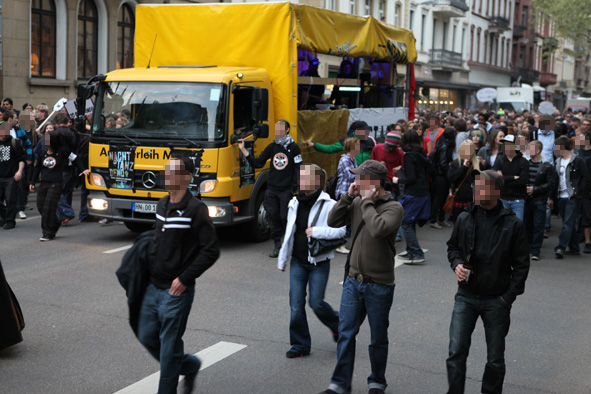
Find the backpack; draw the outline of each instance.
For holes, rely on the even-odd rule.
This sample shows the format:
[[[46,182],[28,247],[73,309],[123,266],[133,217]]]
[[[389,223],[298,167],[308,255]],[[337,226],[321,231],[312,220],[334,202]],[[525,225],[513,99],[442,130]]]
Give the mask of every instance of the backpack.
[[[335,174],[326,181],[325,187],[325,191],[333,200],[337,200],[337,196],[335,196],[337,184],[338,182],[338,176],[336,172]]]

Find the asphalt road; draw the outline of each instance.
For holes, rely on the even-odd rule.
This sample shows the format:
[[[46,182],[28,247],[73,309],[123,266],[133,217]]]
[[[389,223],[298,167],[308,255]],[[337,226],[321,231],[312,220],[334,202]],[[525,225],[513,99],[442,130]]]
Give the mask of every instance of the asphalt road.
[[[76,223],[61,229],[55,242],[39,243],[40,221],[36,211],[28,211],[29,219],[18,221],[15,230],[0,230],[0,257],[8,280],[19,300],[26,320],[23,342],[0,352],[0,393],[114,393],[159,370],[158,363],[142,348],[129,327],[125,295],[114,274],[125,252],[103,253],[131,244],[136,236],[121,225],[102,226],[96,223]],[[329,332],[308,309],[308,316],[313,342],[309,357],[292,360],[284,358],[289,346],[288,273],[277,272],[275,260],[267,257],[272,243],[249,244],[238,231],[225,230],[220,233],[222,253],[218,262],[198,280],[194,304],[184,339],[186,351],[195,353],[224,341],[247,346],[200,372],[197,385],[198,393],[317,393],[327,388],[336,358],[336,347]],[[552,255],[559,221],[554,219],[554,231],[544,245],[541,262],[533,262],[525,293],[518,298],[512,309],[512,325],[507,340],[505,394],[591,394],[591,287],[591,259],[588,254],[556,261]],[[428,249],[424,265],[396,267],[396,288],[391,317],[387,393],[421,394],[444,393],[447,388],[445,363],[448,341],[448,330],[456,285],[446,259],[445,243],[451,231],[423,228],[418,232],[422,247]],[[486,347],[481,323],[474,333],[468,367],[467,393],[479,393],[486,356]],[[367,393],[369,331],[366,322],[359,333],[353,392]],[[338,310],[344,257],[339,254],[332,262],[332,271],[326,294],[328,302]]]

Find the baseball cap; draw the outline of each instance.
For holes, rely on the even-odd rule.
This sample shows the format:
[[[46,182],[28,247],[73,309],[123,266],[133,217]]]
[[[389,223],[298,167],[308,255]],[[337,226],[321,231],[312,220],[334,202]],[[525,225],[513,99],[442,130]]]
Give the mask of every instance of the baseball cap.
[[[510,134],[506,135],[501,141],[506,142],[515,143],[515,136]]]
[[[375,160],[367,160],[358,167],[350,170],[351,173],[357,175],[368,175],[377,177],[381,179],[387,179],[387,170],[386,166],[382,163]]]
[[[493,170],[487,170],[483,171],[476,169],[472,171],[471,175],[475,178],[478,174],[484,176],[485,180],[494,182],[496,188],[501,191],[504,191],[505,188],[504,181],[503,177],[497,172]]]
[[[401,142],[401,137],[400,133],[395,131],[391,131],[386,135],[385,140],[385,144],[392,146],[400,146]]]

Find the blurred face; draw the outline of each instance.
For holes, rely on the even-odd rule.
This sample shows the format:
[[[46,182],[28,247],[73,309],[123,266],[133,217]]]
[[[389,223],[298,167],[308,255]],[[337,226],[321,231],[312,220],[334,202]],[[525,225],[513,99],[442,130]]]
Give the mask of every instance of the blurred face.
[[[591,121],[587,120],[584,120],[582,123],[582,127],[587,130],[591,130]]]
[[[9,117],[8,123],[9,123],[11,127],[15,127],[18,123],[18,118],[16,115],[10,118]]]
[[[502,145],[503,143],[502,139],[506,138],[505,137],[505,133],[501,131],[499,132],[498,133],[495,141],[497,144],[498,145]]]
[[[361,149],[360,148],[360,142],[356,142],[351,148],[350,152],[354,154],[355,155],[359,154]]]
[[[536,124],[539,123],[540,117],[540,115],[536,113],[535,115],[534,113],[534,119]]]
[[[486,119],[484,115],[483,117],[482,115],[478,117],[478,120],[479,124],[484,125],[486,123]]]
[[[363,140],[367,139],[367,138],[369,134],[369,130],[363,129],[356,129],[355,131],[355,135],[358,139]]]
[[[439,124],[438,120],[436,119],[430,119],[429,122],[429,127],[432,129],[437,128],[437,127]]]
[[[574,146],[575,144],[575,149],[584,149],[585,147],[585,139],[584,135],[580,134],[575,137],[575,141]]]
[[[475,153],[475,149],[473,145],[467,144],[466,145],[462,145],[460,148],[460,152],[459,152],[461,160],[470,160],[470,159]]]
[[[520,130],[523,131],[529,131],[529,124],[525,122],[521,124]]]
[[[425,131],[423,127],[419,127],[417,131],[417,133],[420,137],[423,136],[424,132]]]
[[[517,138],[517,145],[520,147],[521,151],[525,152],[526,150],[526,148],[529,143],[528,139],[524,136],[519,135]]]
[[[10,125],[9,123],[5,123],[1,125],[0,126],[0,138],[3,139],[10,135]]]
[[[34,109],[31,105],[27,105],[24,109],[24,110],[32,112],[34,111]]]
[[[537,150],[536,144],[533,143],[533,142],[528,144],[528,152],[531,157],[537,156],[537,155],[541,153],[541,152],[538,148]]]
[[[384,147],[387,152],[393,152],[395,150],[395,146],[390,145],[388,144],[384,144]]]
[[[496,189],[493,181],[486,180],[483,175],[476,175],[473,188],[474,194],[474,201],[476,205],[487,205],[498,200],[500,197],[500,190]]]
[[[186,188],[189,183],[191,178],[191,174],[187,171],[185,169],[184,163],[180,160],[172,157],[165,167],[164,174],[165,183],[167,190],[172,191],[177,191]]]
[[[400,133],[401,135],[403,134],[403,130],[401,126],[400,125],[396,125],[394,128],[394,131],[396,131]]]
[[[288,134],[289,130],[283,122],[278,121],[278,122],[275,123],[275,137],[280,139],[284,137]]]
[[[568,150],[564,147],[562,145],[556,144],[554,149],[555,153],[556,156],[560,156],[562,157],[568,154]]]
[[[29,116],[25,116],[21,115],[21,126],[26,130],[31,130],[35,124],[34,116],[31,114],[27,115]]]
[[[355,178],[355,184],[358,186],[361,193],[375,189],[378,189],[380,186],[380,180],[374,177],[372,177],[368,175],[356,175]]]
[[[49,124],[47,125],[46,125],[45,129],[45,133],[51,132],[56,130],[55,129],[55,128],[53,124]]]
[[[300,190],[304,192],[312,192],[318,190],[320,187],[321,180],[321,176],[320,172],[316,171],[312,166],[305,166],[307,165],[301,167],[299,180],[300,184]]]
[[[508,142],[505,142],[504,144],[504,148],[505,154],[506,154],[510,156],[514,155],[516,151],[516,144]]]

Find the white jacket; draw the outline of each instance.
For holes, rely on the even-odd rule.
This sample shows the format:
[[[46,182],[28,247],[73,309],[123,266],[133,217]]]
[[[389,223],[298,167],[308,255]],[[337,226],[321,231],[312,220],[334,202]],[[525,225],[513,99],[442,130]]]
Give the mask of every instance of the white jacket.
[[[327,226],[327,219],[330,211],[336,203],[326,192],[322,191],[310,211],[308,218],[308,227],[310,227],[322,200],[326,200],[323,207],[316,224],[313,228],[313,234],[314,238],[323,239],[336,239],[344,237],[346,233],[346,227],[334,228]],[[295,223],[299,205],[298,197],[294,197],[288,204],[288,212],[285,236],[283,242],[278,258],[278,270],[284,270],[287,263],[291,256],[293,249],[294,235],[296,228]],[[330,251],[329,253],[320,255],[315,257],[308,255],[308,261],[315,266],[317,262],[334,258],[334,252]]]

